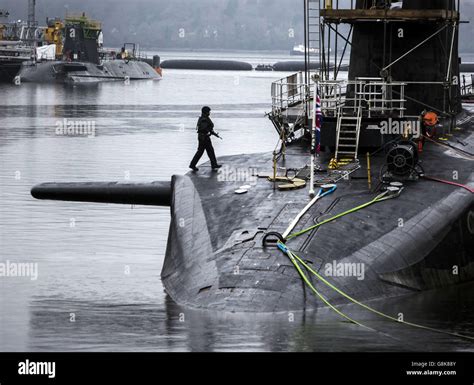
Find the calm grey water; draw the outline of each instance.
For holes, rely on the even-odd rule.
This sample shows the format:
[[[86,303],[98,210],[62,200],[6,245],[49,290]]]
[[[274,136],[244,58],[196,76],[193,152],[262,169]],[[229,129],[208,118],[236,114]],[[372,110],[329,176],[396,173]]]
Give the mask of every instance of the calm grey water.
[[[0,277],[0,351],[401,351],[474,350],[473,344],[448,336],[392,324],[350,306],[345,307],[345,311],[378,331],[374,332],[343,322],[326,309],[307,314],[247,315],[192,311],[178,307],[165,294],[160,278],[167,238],[169,216],[168,209],[36,201],[30,195],[30,188],[35,184],[48,181],[143,181],[168,180],[174,174],[184,173],[196,148],[195,124],[202,104],[212,105],[214,122],[225,140],[215,142],[217,155],[225,155],[273,150],[277,140],[271,124],[263,115],[270,107],[270,83],[286,74],[275,73],[246,73],[166,70],[163,81],[126,84],[118,83],[82,86],[40,85],[0,86],[0,261],[38,263],[38,279]],[[474,334],[474,285],[466,285],[447,290],[412,295],[408,297],[382,301],[373,305],[392,314],[403,312],[406,319],[447,330]],[[56,127],[64,119],[95,122],[95,137],[57,135]],[[258,63],[275,61],[276,55],[247,54],[236,58]]]

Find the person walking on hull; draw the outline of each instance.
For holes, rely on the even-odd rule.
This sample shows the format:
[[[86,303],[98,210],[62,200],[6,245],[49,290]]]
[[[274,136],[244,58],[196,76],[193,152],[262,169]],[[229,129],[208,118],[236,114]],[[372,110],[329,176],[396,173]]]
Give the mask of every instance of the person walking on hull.
[[[206,106],[202,108],[202,114],[198,121],[197,125],[198,139],[199,143],[197,152],[191,162],[189,167],[195,172],[200,170],[196,167],[205,150],[211,162],[211,166],[213,170],[221,168],[222,166],[218,164],[212,144],[211,140],[211,136],[220,137],[214,130],[214,125],[210,117],[211,109]]]

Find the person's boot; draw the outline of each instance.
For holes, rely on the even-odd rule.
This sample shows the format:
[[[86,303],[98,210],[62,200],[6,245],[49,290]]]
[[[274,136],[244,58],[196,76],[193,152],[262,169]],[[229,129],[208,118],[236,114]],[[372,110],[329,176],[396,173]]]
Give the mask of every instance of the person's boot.
[[[198,172],[199,170],[200,169],[195,166],[190,165],[189,168],[193,170],[193,172]]]
[[[217,164],[213,166],[212,167],[213,170],[217,170],[223,167],[222,166],[222,165]]]

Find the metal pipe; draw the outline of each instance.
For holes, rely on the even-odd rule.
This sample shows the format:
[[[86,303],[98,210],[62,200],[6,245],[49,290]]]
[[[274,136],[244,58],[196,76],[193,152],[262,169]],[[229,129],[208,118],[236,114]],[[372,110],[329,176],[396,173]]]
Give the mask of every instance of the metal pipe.
[[[310,171],[310,186],[309,195],[312,199],[315,195],[314,186],[314,174],[315,170],[314,168],[316,148],[317,144],[316,143],[316,128],[317,122],[316,116],[317,104],[318,84],[318,80],[316,76],[314,83],[314,93],[313,102],[312,119],[311,142],[311,148]]]
[[[447,71],[446,82],[450,84],[451,85],[452,80],[451,78],[450,80],[452,71],[451,70],[453,54],[454,49],[455,39],[457,28],[457,27],[456,23],[453,24],[452,37],[450,49],[450,54],[448,62],[448,67]]]
[[[305,65],[304,64],[305,72],[305,85],[309,84],[308,83],[307,74],[308,76],[308,59],[309,61],[308,52],[308,38],[307,34],[309,21],[308,16],[308,0],[304,0],[304,45]]]
[[[386,71],[387,70],[395,64],[403,59],[411,53],[440,33],[445,30],[448,26],[449,25],[444,25],[444,26],[426,39],[408,51],[406,53],[390,64],[382,69],[382,71]]]
[[[28,25],[30,28],[33,27],[36,21],[35,18],[36,18],[35,16],[36,0],[29,0],[28,3]]]
[[[339,35],[338,28],[338,24],[336,24],[335,32],[336,32],[335,40],[334,65],[334,80],[336,80],[337,76],[337,65],[338,59],[337,61],[338,55],[338,33]],[[336,0],[336,9],[339,9],[339,0]]]
[[[328,45],[327,62],[327,73],[326,77],[329,81],[330,75],[330,62],[331,58],[330,55],[331,49],[330,51],[331,43],[331,29],[329,29],[328,32]],[[336,66],[336,63],[335,64]]]
[[[277,190],[276,189],[276,185],[277,169],[277,155],[275,151],[273,154],[273,191]]]
[[[369,191],[371,191],[372,187],[371,169],[371,163],[370,154],[371,153],[367,152],[367,167],[368,179],[368,183]]]

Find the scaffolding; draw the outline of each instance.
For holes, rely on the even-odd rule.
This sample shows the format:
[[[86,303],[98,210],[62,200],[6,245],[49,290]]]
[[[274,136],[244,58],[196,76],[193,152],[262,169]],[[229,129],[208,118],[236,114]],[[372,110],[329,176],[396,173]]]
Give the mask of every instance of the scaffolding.
[[[446,1],[446,9],[407,9],[396,7],[391,0],[351,0],[349,6],[345,8],[340,7],[341,0],[304,0],[304,26],[305,64],[304,71],[279,80],[272,84],[272,121],[280,132],[284,129],[302,129],[309,133],[314,93],[314,79],[318,78],[318,90],[324,116],[337,118],[338,114],[361,114],[362,118],[387,117],[410,118],[420,115],[407,115],[407,103],[419,105],[420,113],[424,109],[433,110],[441,116],[451,118],[451,125],[455,124],[456,109],[460,102],[460,80],[458,74],[453,74],[453,64],[456,57],[455,46],[460,20],[460,1]],[[347,80],[340,80],[340,71],[349,60],[355,26],[361,23],[383,23],[383,48],[380,72],[377,77],[358,77]],[[442,40],[445,61],[442,65],[446,72],[439,79],[427,81],[393,79],[392,72],[395,65],[434,39]],[[390,23],[425,23],[436,28],[435,32],[415,45],[407,47],[404,53],[394,58],[391,41],[387,39]],[[439,94],[443,95],[442,107],[436,108],[410,95],[410,87],[439,87]]]

